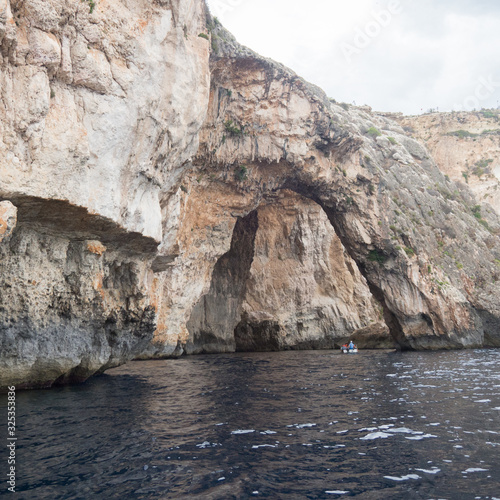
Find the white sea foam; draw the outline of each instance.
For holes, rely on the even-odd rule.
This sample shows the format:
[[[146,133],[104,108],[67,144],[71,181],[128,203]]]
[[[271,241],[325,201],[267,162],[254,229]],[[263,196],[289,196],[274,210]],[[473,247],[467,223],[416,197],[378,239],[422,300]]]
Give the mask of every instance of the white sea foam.
[[[365,436],[360,438],[360,440],[372,440],[380,438],[385,438],[392,437],[393,435],[388,433],[382,432],[373,432],[375,433],[370,433]]]
[[[348,494],[349,492],[350,491],[338,490],[332,490],[330,491],[325,491],[325,494],[334,494],[339,495]]]
[[[263,444],[261,445],[254,445],[253,444],[252,449],[256,449],[266,447],[276,448],[276,445],[267,444]]]
[[[412,440],[420,440],[430,438],[434,438],[438,437],[436,435],[428,434],[422,434],[424,435],[409,436],[405,436],[405,439]]]
[[[485,472],[489,471],[489,469],[479,468],[469,468],[464,471],[462,471],[463,474],[479,472]]]
[[[440,472],[442,470],[436,467],[433,467],[433,468],[429,470],[430,469],[418,469],[420,468],[415,469],[415,470],[423,472],[429,474],[436,474]]]
[[[242,434],[246,434],[255,432],[255,430],[250,429],[246,430],[242,430],[238,429],[239,430],[232,431],[231,434],[235,435]]]
[[[408,428],[402,427],[400,428],[393,428],[388,430],[388,432],[393,433],[400,433],[419,434],[423,434],[423,432],[418,431],[414,431]]]
[[[414,479],[415,480],[420,479],[420,476],[416,474],[410,474],[400,477],[388,476],[384,476],[384,478],[389,479],[395,481],[405,481],[410,479]]]

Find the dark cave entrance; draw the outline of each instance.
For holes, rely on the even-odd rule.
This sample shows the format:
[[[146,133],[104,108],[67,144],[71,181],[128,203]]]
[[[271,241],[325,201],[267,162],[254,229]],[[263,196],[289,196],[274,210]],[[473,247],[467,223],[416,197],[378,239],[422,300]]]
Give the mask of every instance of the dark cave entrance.
[[[214,268],[210,288],[207,294],[203,295],[193,309],[187,325],[190,337],[185,347],[186,354],[231,352],[239,350],[234,333],[236,325],[240,322],[240,306],[245,290],[254,254],[255,237],[258,229],[258,217],[256,209],[244,217],[238,219],[234,227],[230,250],[219,259]]]
[[[184,348],[185,354],[240,352],[276,351],[286,349],[333,349],[351,338],[366,348],[380,347],[387,348],[395,347],[384,325],[389,323],[380,322],[380,313],[373,315],[372,299],[365,299],[366,295],[377,298],[379,308],[386,305],[365,285],[360,284],[363,271],[348,257],[327,210],[314,200],[289,190],[283,190],[282,194],[264,203],[244,217],[238,218],[234,227],[229,251],[222,255],[214,266],[209,291],[198,300],[187,323],[189,338]],[[312,231],[310,224],[311,217],[322,222],[314,226],[316,231],[303,240],[304,230]],[[322,248],[323,254],[318,250],[320,264],[311,257],[313,247]],[[331,232],[338,243],[329,242],[325,249],[326,235]],[[315,267],[306,267],[312,260]],[[349,278],[355,284],[348,286]],[[323,260],[327,254],[329,260]]]

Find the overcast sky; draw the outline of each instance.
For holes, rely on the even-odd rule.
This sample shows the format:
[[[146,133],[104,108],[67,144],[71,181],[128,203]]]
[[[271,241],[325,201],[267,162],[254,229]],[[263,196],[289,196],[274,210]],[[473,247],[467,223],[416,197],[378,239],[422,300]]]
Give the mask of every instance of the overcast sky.
[[[264,56],[272,58],[288,66],[301,76],[323,88],[329,96],[339,101],[359,104],[368,104],[378,111],[402,111],[407,114],[417,114],[436,107],[440,111],[497,107],[500,103],[500,0],[350,0],[208,0],[211,11],[240,42]]]

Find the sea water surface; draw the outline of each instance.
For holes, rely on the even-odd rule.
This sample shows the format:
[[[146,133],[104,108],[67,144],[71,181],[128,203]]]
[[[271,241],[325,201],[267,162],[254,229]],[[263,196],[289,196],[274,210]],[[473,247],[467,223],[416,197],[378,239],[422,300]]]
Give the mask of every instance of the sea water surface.
[[[365,351],[353,356],[330,351],[237,354],[184,357],[177,360],[133,362],[78,386],[17,393],[17,498],[36,499],[149,499],[164,498],[213,499],[275,498],[450,499],[500,499],[500,350],[404,353]],[[4,478],[0,495],[7,493]]]

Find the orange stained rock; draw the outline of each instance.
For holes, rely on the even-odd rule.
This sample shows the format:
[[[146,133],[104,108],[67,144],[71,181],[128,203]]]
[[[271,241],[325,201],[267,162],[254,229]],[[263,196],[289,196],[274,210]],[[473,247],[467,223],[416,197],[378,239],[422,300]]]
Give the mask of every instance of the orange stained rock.
[[[92,240],[87,242],[87,248],[90,252],[95,254],[101,257],[106,250],[106,248],[103,244],[96,240]]]
[[[105,296],[105,292],[103,288],[103,273],[99,272],[95,277],[93,281],[93,286],[95,290],[99,293],[103,301],[105,301],[106,297]]]
[[[15,208],[8,202],[0,203],[0,242],[6,237],[10,235],[8,234],[12,231],[16,224],[16,213]]]
[[[5,218],[5,216],[8,210],[6,207],[1,207],[0,205],[0,235],[2,235],[6,233],[8,226],[7,221]]]
[[[149,21],[145,19],[139,19],[137,22],[138,29],[142,35],[144,33],[145,29],[149,23]]]
[[[156,313],[158,313],[159,305],[159,295],[160,283],[158,279],[159,278],[154,278],[151,287],[149,295],[149,299],[150,304],[154,309]]]

